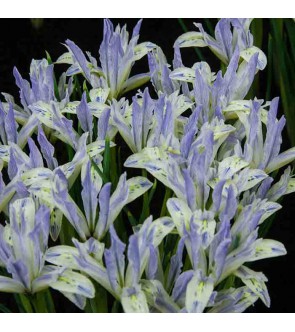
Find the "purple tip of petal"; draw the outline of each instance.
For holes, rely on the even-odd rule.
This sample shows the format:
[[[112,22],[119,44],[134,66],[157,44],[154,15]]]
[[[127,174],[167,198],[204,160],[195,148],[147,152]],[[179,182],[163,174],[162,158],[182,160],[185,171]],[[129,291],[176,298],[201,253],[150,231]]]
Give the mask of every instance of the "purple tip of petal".
[[[30,160],[31,166],[32,168],[43,167],[43,159],[41,154],[35,143],[32,138],[29,137],[28,139],[28,143],[30,151]]]

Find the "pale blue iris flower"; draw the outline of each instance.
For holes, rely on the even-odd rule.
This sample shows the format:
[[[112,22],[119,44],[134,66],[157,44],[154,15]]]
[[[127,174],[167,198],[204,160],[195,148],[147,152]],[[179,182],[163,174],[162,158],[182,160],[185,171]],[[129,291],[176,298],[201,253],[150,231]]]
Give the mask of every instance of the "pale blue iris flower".
[[[20,107],[9,94],[3,94],[5,101],[0,103],[0,211],[7,221],[0,225],[0,265],[4,271],[0,277],[0,291],[16,293],[34,294],[50,287],[59,291],[80,308],[85,308],[86,299],[95,297],[95,288],[90,279],[101,286],[119,302],[125,312],[242,312],[259,299],[268,307],[270,303],[265,274],[252,270],[250,262],[287,254],[284,245],[277,241],[260,237],[259,229],[281,206],[278,202],[281,197],[295,191],[295,183],[290,167],[284,169],[278,180],[275,173],[295,160],[295,148],[281,152],[282,132],[285,125],[285,117],[277,118],[278,101],[245,100],[258,70],[263,70],[267,62],[264,53],[254,45],[250,27],[251,19],[221,19],[216,26],[214,38],[206,33],[201,25],[197,25],[199,32],[188,32],[179,37],[174,44],[173,67],[169,65],[161,48],[150,42],[138,43],[141,20],[137,23],[130,38],[125,26],[115,28],[109,20],[104,21],[103,40],[99,48],[99,62],[88,52],[84,53],[73,41],[66,40],[67,51],[52,64],[47,60],[33,60],[30,69],[30,83],[14,68],[14,74],[20,93]],[[182,47],[207,47],[227,66],[224,71],[213,72],[207,62],[196,62],[190,69],[182,62]],[[166,192],[162,210],[149,217],[157,184],[158,179]],[[150,72],[132,76],[131,71],[134,63],[146,55]],[[138,90],[130,101],[122,95],[138,88],[150,80],[154,89]],[[53,67],[60,63],[69,64],[67,71],[56,81]],[[133,216],[126,205],[137,201],[141,216]],[[74,236],[63,242],[64,222]],[[149,177],[139,176],[130,168],[147,170]],[[85,80],[80,90],[78,74]],[[49,235],[56,245],[48,246]],[[68,155],[61,153],[66,146]],[[116,149],[117,156],[109,155]],[[105,176],[108,171],[116,173]],[[122,145],[124,153],[119,155]]]

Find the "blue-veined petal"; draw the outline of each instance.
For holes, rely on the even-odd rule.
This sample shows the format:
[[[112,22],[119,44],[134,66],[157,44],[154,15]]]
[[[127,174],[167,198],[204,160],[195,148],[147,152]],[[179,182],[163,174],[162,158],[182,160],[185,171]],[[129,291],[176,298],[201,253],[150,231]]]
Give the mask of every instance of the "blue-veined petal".
[[[30,186],[31,185],[39,182],[40,181],[52,179],[53,174],[51,170],[43,167],[37,167],[39,168],[34,168],[29,170],[25,172],[21,175],[21,179],[26,186]]]
[[[270,306],[270,299],[265,282],[267,279],[263,273],[254,271],[245,266],[241,266],[235,273],[235,275],[241,279],[244,284],[262,300],[264,304],[268,307]]]
[[[123,291],[121,301],[124,311],[124,312],[129,313],[147,313],[150,311],[149,310],[146,298],[144,293],[139,285],[137,285],[127,288],[128,287],[123,288]]]
[[[257,69],[262,70],[266,67],[267,63],[267,60],[266,56],[262,50],[255,46],[253,46],[251,47],[246,49],[242,51],[241,50],[240,57],[242,58],[247,62],[249,62],[252,56],[256,53],[258,53]]]
[[[108,97],[110,90],[109,88],[104,88],[98,87],[100,88],[91,89],[89,92],[90,99],[92,102],[105,103]]]
[[[67,292],[76,294],[84,296],[88,298],[93,298],[95,293],[95,290],[93,285],[89,279],[81,274],[70,270],[66,270],[58,277],[57,281],[50,284],[50,287],[56,290],[58,290],[62,292]]]
[[[215,232],[216,222],[214,219],[214,213],[210,211],[207,211],[195,210],[192,216],[191,222],[195,223],[198,227],[198,230],[197,230],[201,237],[202,241],[202,245],[205,249],[209,246],[213,239]]]
[[[127,204],[133,201],[137,198],[142,195],[148,190],[152,187],[152,184],[147,178],[139,176],[138,177],[134,177],[126,181],[129,189],[128,194],[128,200],[127,198],[126,204]]]
[[[50,263],[55,265],[60,266],[71,269],[77,270],[79,269],[79,265],[77,261],[77,257],[79,257],[79,252],[77,248],[69,246],[63,245],[58,245],[60,246],[55,246],[50,248],[46,251],[46,255],[45,259]]]
[[[170,233],[174,228],[174,223],[170,217],[162,217],[158,219],[157,219],[152,222],[150,227],[149,232],[151,236],[153,246],[155,247],[159,246],[162,241],[166,235]]]
[[[185,67],[181,67],[172,71],[170,75],[169,76],[172,80],[176,80],[181,81],[192,83],[195,81],[195,72],[193,69]]]
[[[213,308],[208,311],[208,313],[237,313],[244,312],[248,307],[256,302],[259,297],[249,289],[249,288],[245,286],[236,289],[232,288],[220,292],[217,296]]]
[[[278,210],[282,208],[282,206],[276,202],[266,201],[260,208],[264,210],[264,213],[263,213],[259,222],[260,225],[262,223],[273,214],[278,211]]]
[[[208,45],[204,42],[203,35],[202,33],[193,31],[191,31],[183,34],[176,39],[174,46],[176,45],[181,48],[190,47],[204,47]]]
[[[192,215],[192,212],[188,206],[185,202],[177,198],[172,198],[167,201],[167,208],[178,231],[181,236],[183,236],[183,227],[187,228],[189,227],[189,223]]]
[[[146,296],[147,302],[150,306],[154,308],[163,313],[175,313],[179,312],[180,308],[179,307],[172,299],[168,294],[161,283],[157,280],[142,280],[141,283],[142,290]]]
[[[218,170],[219,178],[222,179],[229,179],[236,173],[240,170],[249,165],[248,164],[248,163],[240,158],[236,156],[232,156],[224,159],[219,163]]]
[[[283,244],[277,241],[269,239],[258,239],[254,244],[254,253],[252,257],[247,260],[250,261],[254,261],[267,258],[280,256],[285,255],[286,255],[287,252]]]
[[[186,298],[185,302],[187,311],[191,313],[196,312],[194,313],[199,313],[203,312],[207,305],[212,293],[214,288],[214,284],[213,279],[209,276],[210,277],[203,276],[201,271],[196,271],[187,286],[186,294]]]
[[[78,101],[74,101],[67,103],[64,108],[61,109],[61,113],[76,114],[77,114],[77,106],[81,103]]]
[[[238,181],[237,185],[239,192],[242,192],[248,190],[252,188],[260,182],[269,176],[262,170],[258,169],[252,169],[246,168],[242,170],[238,176]]]
[[[134,61],[140,60],[143,57],[151,50],[156,47],[156,45],[150,42],[144,42],[139,44],[134,47]]]
[[[105,140],[97,140],[91,143],[86,146],[87,152],[87,153],[90,157],[94,157],[102,153],[105,149]],[[110,143],[110,147],[114,147],[115,145],[115,143],[111,142]]]

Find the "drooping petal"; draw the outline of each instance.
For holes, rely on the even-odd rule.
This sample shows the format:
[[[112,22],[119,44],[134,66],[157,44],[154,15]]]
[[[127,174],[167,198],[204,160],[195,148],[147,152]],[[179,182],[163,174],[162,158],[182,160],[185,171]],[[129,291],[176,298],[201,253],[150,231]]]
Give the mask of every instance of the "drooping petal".
[[[270,305],[270,299],[265,282],[267,279],[263,273],[259,272],[259,273],[252,270],[245,266],[241,266],[235,273],[235,275],[241,279],[246,286],[260,298],[267,307],[271,306]]]
[[[287,252],[283,244],[277,241],[269,239],[258,239],[255,243],[254,251],[254,255],[247,261],[254,261],[267,258],[280,256],[282,255],[286,255]]]
[[[22,283],[18,281],[8,277],[0,276],[0,290],[1,292],[18,293],[24,293],[26,290]]]
[[[93,298],[95,294],[95,290],[93,285],[88,278],[79,273],[71,271],[72,270],[65,270],[62,274],[57,280],[57,281],[50,284],[50,287],[56,290],[58,290],[62,292],[67,292],[76,294],[84,296],[88,298]]]
[[[128,198],[126,202],[126,204],[127,204],[133,201],[137,198],[142,195],[148,190],[152,187],[152,184],[147,178],[139,176],[138,177],[134,177],[128,180],[127,179],[128,191]]]

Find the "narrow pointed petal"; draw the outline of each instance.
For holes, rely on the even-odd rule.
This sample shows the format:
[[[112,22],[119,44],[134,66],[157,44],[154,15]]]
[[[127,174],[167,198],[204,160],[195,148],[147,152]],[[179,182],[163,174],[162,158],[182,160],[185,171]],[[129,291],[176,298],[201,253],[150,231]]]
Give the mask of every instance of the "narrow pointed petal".
[[[39,126],[38,131],[38,140],[41,150],[43,156],[46,161],[48,169],[54,170],[58,165],[57,161],[55,157],[53,157],[54,153],[54,149],[53,145],[49,142],[45,135],[43,130],[41,126]]]
[[[34,141],[30,138],[28,138],[28,143],[30,151],[30,155],[31,165],[32,168],[42,167],[44,166],[43,161],[42,155],[41,154]]]

